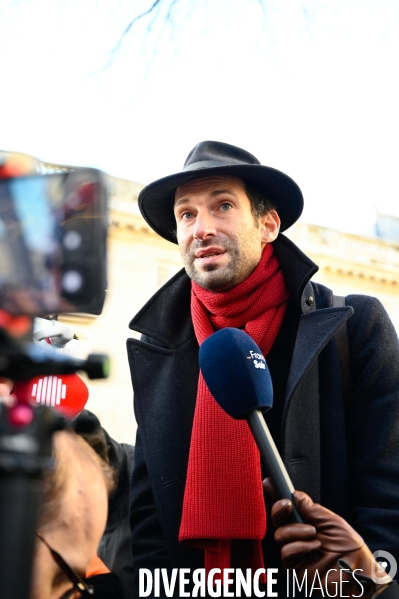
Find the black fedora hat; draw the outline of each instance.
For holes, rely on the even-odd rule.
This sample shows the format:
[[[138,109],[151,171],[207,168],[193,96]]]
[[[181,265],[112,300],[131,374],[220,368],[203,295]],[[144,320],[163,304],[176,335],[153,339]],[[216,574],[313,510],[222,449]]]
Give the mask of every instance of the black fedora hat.
[[[275,169],[260,164],[254,156],[245,150],[229,144],[213,141],[205,141],[199,143],[189,154],[181,172],[157,180],[149,184],[140,191],[138,198],[138,204],[142,215],[151,228],[164,238],[172,242],[177,243],[175,234],[176,224],[173,211],[175,192],[178,187],[193,179],[216,175],[225,175],[236,176],[254,185],[261,192],[275,205],[281,221],[281,231],[287,230],[300,216],[303,208],[303,198],[300,188],[290,177]]]

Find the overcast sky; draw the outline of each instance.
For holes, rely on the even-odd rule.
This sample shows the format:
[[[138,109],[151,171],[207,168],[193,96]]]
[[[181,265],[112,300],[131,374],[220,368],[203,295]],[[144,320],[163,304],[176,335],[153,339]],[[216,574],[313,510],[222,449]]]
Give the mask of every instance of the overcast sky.
[[[399,1],[391,0],[262,0],[229,0],[175,0],[169,20],[164,19],[171,0],[159,0],[160,11],[137,21],[112,53],[131,18],[150,7],[154,0],[0,0],[1,108],[0,149],[25,151],[47,161],[100,167],[111,174],[144,183],[180,170],[189,151],[202,139],[215,139],[241,146],[257,156],[261,162],[286,172],[301,186],[305,199],[304,220],[356,233],[369,232],[375,208],[399,216],[398,152],[399,138]]]

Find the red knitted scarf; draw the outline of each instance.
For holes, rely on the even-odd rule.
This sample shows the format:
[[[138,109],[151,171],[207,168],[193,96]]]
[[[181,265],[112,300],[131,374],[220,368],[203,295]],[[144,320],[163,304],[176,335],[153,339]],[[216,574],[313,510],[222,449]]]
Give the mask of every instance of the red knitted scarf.
[[[179,541],[186,542],[205,550],[205,566],[207,573],[214,568],[264,568],[261,542],[266,532],[266,514],[263,492],[259,452],[246,422],[234,420],[219,407],[207,387],[200,372],[192,432]],[[206,290],[192,281],[191,310],[195,333],[199,344],[218,329],[225,327],[243,328],[260,347],[265,356],[269,352],[280,329],[289,295],[277,260],[273,254],[273,247],[269,243],[264,250],[259,264],[247,279],[228,292],[216,293]]]

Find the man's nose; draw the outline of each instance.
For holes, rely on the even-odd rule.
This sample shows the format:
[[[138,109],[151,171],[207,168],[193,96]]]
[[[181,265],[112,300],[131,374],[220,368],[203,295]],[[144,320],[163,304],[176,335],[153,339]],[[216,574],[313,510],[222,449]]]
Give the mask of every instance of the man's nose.
[[[194,238],[198,239],[203,240],[209,237],[216,235],[216,225],[214,217],[207,211],[199,211],[196,216],[194,228],[193,233]]]

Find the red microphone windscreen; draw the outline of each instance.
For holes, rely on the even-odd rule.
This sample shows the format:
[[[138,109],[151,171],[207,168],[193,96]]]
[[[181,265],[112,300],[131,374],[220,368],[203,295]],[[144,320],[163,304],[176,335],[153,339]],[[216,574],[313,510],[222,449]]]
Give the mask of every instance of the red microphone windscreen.
[[[73,418],[84,409],[86,403],[89,395],[89,390],[83,380],[77,374],[65,374],[61,375],[46,376],[42,375],[30,380],[30,397],[32,402],[38,405],[45,405],[52,407],[60,412],[68,418]]]

